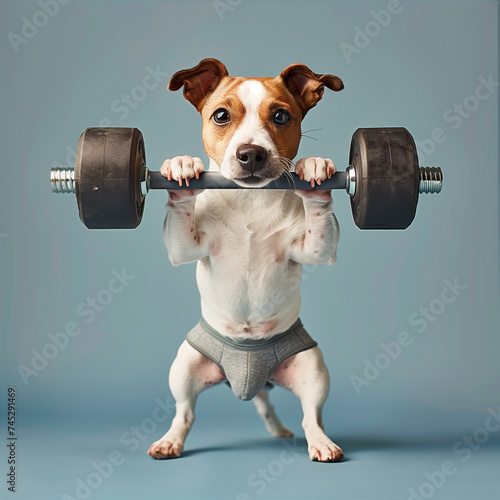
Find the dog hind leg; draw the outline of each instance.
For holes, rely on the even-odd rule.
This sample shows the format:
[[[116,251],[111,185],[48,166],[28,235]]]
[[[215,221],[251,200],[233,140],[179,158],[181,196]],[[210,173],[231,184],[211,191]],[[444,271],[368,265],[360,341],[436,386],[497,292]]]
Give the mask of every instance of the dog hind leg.
[[[176,401],[176,412],[170,428],[164,436],[150,446],[148,454],[157,459],[175,458],[180,456],[183,450],[185,440],[195,419],[194,409],[198,395],[204,390],[221,382],[225,378],[217,365],[184,341],[180,346],[177,356],[171,366],[169,377],[170,390]]]
[[[271,376],[272,381],[292,391],[300,400],[303,411],[303,419],[302,424],[308,445],[309,455],[312,461],[329,462],[336,462],[342,460],[343,452],[340,447],[330,440],[325,433],[322,418],[322,408],[327,397],[329,389],[329,375],[320,350],[314,347],[290,357],[278,366]]]
[[[275,412],[273,406],[270,402],[268,392],[263,389],[257,394],[253,400],[258,413],[263,419],[266,427],[272,436],[277,437],[293,437],[293,432],[283,426]]]

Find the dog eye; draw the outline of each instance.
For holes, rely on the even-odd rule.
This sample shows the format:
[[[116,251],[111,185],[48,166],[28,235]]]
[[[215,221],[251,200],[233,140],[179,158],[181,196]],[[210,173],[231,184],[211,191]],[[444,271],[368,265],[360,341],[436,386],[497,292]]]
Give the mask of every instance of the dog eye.
[[[283,109],[278,109],[274,114],[273,119],[274,123],[278,125],[283,125],[287,124],[290,120],[291,116],[289,112]]]
[[[227,110],[223,108],[219,108],[213,113],[212,118],[216,124],[222,125],[226,124],[230,122],[230,118],[229,114]]]

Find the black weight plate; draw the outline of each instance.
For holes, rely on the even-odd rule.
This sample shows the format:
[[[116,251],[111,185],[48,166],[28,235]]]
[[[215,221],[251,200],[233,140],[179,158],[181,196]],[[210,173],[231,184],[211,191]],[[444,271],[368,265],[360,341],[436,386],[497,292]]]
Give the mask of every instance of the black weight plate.
[[[75,167],[75,184],[77,201],[81,220],[89,229],[131,229],[137,227],[142,220],[145,198],[141,193],[141,174],[145,161],[145,151],[142,133],[137,128],[88,128],[82,133],[78,144]]]
[[[356,187],[355,196],[351,198],[351,208],[356,225],[361,229],[406,229],[414,219],[419,193],[419,167],[416,146],[410,133],[404,128],[360,128],[353,134],[350,150],[349,164],[354,166],[356,173]]]

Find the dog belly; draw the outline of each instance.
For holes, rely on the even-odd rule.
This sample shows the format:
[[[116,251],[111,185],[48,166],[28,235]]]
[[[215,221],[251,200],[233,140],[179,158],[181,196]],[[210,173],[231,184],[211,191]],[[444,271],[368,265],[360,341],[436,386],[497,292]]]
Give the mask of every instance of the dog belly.
[[[258,190],[220,192],[206,190],[199,196],[196,207],[199,232],[207,235],[210,249],[209,256],[197,263],[197,281],[201,299],[202,315],[208,323],[222,334],[234,338],[265,338],[287,330],[297,319],[300,308],[300,294],[299,289],[303,266],[289,259],[287,254],[293,240],[299,238],[304,232],[304,213],[302,200],[293,193],[286,191]]]
[[[228,262],[213,263],[208,259],[197,264],[197,281],[201,299],[202,315],[208,323],[222,334],[234,338],[265,338],[286,330],[294,323],[298,316],[300,308],[300,288],[301,265],[294,263],[282,263],[272,269],[267,269],[265,273],[252,273],[247,270],[230,266]]]

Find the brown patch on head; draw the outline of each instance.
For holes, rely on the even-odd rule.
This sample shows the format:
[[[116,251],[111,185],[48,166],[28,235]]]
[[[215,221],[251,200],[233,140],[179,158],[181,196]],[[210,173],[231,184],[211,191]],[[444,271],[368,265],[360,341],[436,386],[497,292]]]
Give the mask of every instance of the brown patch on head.
[[[224,64],[217,59],[204,59],[195,67],[177,72],[172,76],[168,88],[173,91],[183,87],[184,97],[193,104],[201,114],[203,119],[203,129],[202,133],[205,150],[209,158],[213,159],[219,166],[224,158],[229,143],[245,118],[246,110],[238,95],[238,88],[248,78],[230,77]],[[259,116],[260,122],[269,135],[280,157],[290,159],[296,157],[301,137],[301,122],[308,110],[316,105],[322,97],[325,86],[335,91],[343,89],[343,82],[334,75],[313,73],[308,67],[302,64],[290,65],[275,78],[251,78],[263,84],[265,95],[259,105]],[[227,123],[215,123],[213,119],[215,112],[222,107],[230,116]],[[275,119],[276,113],[283,110],[291,117],[285,124]],[[269,176],[281,173],[286,164],[277,163],[279,172],[268,171]]]
[[[341,79],[335,75],[327,74],[316,74],[306,66],[302,64],[294,64],[287,67],[280,75],[280,77],[284,84],[297,101],[301,108],[304,115],[321,100],[324,92],[324,86],[334,91],[339,91],[343,89],[344,85]]]
[[[284,84],[280,77],[275,78],[257,79],[263,84],[266,91],[266,97],[262,102],[259,110],[259,114],[261,121],[265,126],[273,141],[277,149],[280,156],[290,159],[292,159],[296,156],[301,138],[301,123],[303,115],[300,107]],[[290,114],[291,118],[289,122],[285,125],[278,125],[274,123],[273,116],[279,110],[285,110]]]
[[[245,109],[237,95],[238,86],[245,80],[242,78],[225,77],[219,85],[206,101],[204,107],[200,110],[203,120],[203,126],[202,135],[206,153],[208,157],[214,159],[218,165],[224,156],[228,144],[231,138],[243,120],[245,115]],[[227,110],[230,117],[230,122],[226,125],[222,126],[213,122],[212,117],[216,111],[221,108]]]
[[[195,106],[199,112],[202,107],[206,99],[217,87],[222,79],[228,75],[227,69],[219,60],[208,58],[203,60],[195,67],[188,69],[179,71],[173,75],[168,85],[168,89],[174,91],[179,90],[182,86],[185,98]]]
[[[206,101],[201,113],[203,120],[203,139],[207,155],[218,163],[223,157],[229,142],[245,117],[246,111],[244,106],[238,96],[238,87],[248,79],[239,77],[225,77]],[[275,145],[280,156],[291,159],[296,156],[301,136],[300,124],[304,115],[299,104],[284,84],[281,78],[276,78],[254,78],[250,79],[260,82],[264,87],[266,94],[259,107],[259,117],[262,124],[269,134]],[[227,110],[231,119],[227,125],[221,126],[213,122],[212,117],[216,111],[221,108]],[[273,116],[280,109],[287,111],[291,117],[290,121],[285,125],[281,126],[274,123]]]

